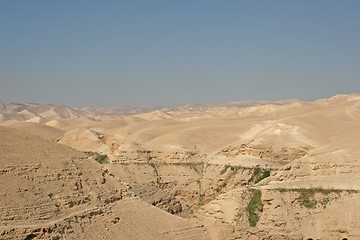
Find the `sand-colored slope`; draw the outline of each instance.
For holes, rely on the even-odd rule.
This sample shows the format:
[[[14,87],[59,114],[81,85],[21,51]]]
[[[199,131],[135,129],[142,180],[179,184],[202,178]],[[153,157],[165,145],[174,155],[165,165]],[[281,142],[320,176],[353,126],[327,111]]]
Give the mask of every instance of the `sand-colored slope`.
[[[57,128],[52,127],[42,124],[33,122],[23,121],[10,120],[2,124],[2,126],[19,129],[25,132],[39,136],[43,138],[51,140],[55,140],[55,141],[59,139],[64,135],[64,131],[61,130]]]
[[[303,156],[312,149],[329,144],[345,130],[341,128],[352,129],[345,124],[356,122],[359,116],[358,105],[360,101],[356,100],[346,101],[332,100],[309,103],[298,102],[287,105],[266,105],[241,109],[233,109],[216,112],[174,112],[167,114],[158,111],[153,113],[138,115],[135,122],[134,117],[125,117],[114,120],[95,121],[82,119],[56,120],[46,124],[63,129],[66,133],[61,142],[80,150],[85,150],[85,146],[110,155],[115,159],[121,152],[135,149],[165,152],[186,151],[197,151],[201,154],[213,155],[222,152],[221,156],[226,156],[235,159],[240,155],[250,155],[274,161],[280,161],[286,163]],[[101,135],[101,139],[96,139],[90,136],[94,131]],[[79,139],[85,133],[89,135]]]
[[[69,239],[97,239],[101,238],[110,239],[201,239],[205,238],[205,233],[198,224],[169,214],[137,199],[124,183],[119,182],[105,170],[101,168],[99,164],[82,153],[65,146],[47,141],[35,136],[16,130],[0,127],[0,204],[1,208],[0,235],[2,239],[64,238]]]
[[[267,180],[270,181],[269,186],[308,187],[318,187],[360,190],[360,179],[358,176],[360,172],[360,154],[359,147],[360,135],[357,133],[360,128],[360,110],[359,99],[352,96],[346,97],[341,96],[319,101],[323,108],[308,116],[294,117],[288,121],[295,123],[306,122],[307,135],[311,136],[314,149],[310,150],[307,155],[285,166],[273,176]]]

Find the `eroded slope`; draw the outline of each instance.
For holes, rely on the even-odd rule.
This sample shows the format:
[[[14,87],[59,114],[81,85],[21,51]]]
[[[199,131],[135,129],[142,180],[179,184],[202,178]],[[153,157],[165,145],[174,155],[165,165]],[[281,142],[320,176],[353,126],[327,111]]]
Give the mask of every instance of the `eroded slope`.
[[[134,196],[127,185],[112,176],[96,162],[85,155],[68,147],[47,141],[26,133],[11,129],[0,127],[0,178],[1,190],[0,204],[1,208],[0,235],[2,239],[22,239],[45,238],[58,239],[62,238],[73,239],[97,239],[101,238],[116,239],[202,239],[206,236],[201,226],[191,221],[174,216],[143,202]]]

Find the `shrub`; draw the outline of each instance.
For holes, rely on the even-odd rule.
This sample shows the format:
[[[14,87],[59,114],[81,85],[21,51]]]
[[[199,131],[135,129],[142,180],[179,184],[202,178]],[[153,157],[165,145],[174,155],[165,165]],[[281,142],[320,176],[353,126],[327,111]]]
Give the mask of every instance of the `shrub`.
[[[232,168],[230,169],[233,170],[233,167],[229,165],[225,165],[225,168],[219,173],[222,175],[227,172],[228,168]]]
[[[256,167],[253,172],[251,180],[256,184],[257,183],[266,178],[270,176],[271,170],[269,169],[263,169]]]
[[[263,207],[264,205],[261,200],[261,195],[262,197],[261,191],[257,189],[256,190],[252,189],[252,196],[250,200],[246,209],[247,213],[248,211],[249,216],[248,218],[250,226],[255,227],[260,217],[258,214],[263,211]]]
[[[321,193],[321,194],[326,196],[332,194],[330,193],[334,193],[338,194],[344,191],[349,191],[349,190],[335,189],[326,189],[319,187],[315,187],[317,188],[297,188],[293,189],[279,188],[275,189],[281,192],[287,192],[291,191],[298,192],[299,196],[296,200],[303,206],[307,208],[315,208],[319,202],[326,209],[326,205],[335,197],[325,197],[323,196],[319,201],[315,200],[315,193]],[[354,192],[358,192],[356,190],[351,190],[350,191]]]
[[[107,163],[108,161],[108,156],[106,154],[102,155],[103,154],[96,153],[95,156],[95,160],[101,164]]]

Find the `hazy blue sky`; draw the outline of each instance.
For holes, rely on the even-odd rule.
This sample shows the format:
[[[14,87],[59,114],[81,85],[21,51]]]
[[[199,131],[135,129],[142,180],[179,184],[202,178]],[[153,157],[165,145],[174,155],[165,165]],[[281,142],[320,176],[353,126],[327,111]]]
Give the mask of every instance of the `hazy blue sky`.
[[[312,100],[342,93],[360,92],[360,1],[339,0],[265,1],[223,1],[202,1],[168,0],[160,1],[60,0],[56,1],[42,0],[0,0],[0,100],[8,102],[32,102],[62,104],[73,106],[94,105],[174,105],[190,103],[215,103],[245,100],[271,100],[292,98]]]

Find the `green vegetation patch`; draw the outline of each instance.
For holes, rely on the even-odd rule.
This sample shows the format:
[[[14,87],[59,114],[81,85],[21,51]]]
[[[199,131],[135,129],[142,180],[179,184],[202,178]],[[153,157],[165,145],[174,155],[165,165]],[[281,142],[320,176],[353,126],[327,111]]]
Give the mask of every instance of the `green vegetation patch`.
[[[154,172],[155,176],[159,176],[158,169],[158,167],[155,163],[151,162],[149,164],[154,170]]]
[[[256,189],[251,189],[252,195],[247,207],[246,210],[248,212],[249,216],[248,218],[250,226],[255,227],[260,218],[260,214],[263,210],[264,205],[261,200],[261,198],[262,194],[260,190]]]
[[[222,169],[220,173],[221,175],[225,174],[228,171],[229,167],[232,172],[233,170],[235,174],[238,170],[242,169],[243,170],[248,170],[252,169],[252,168],[241,166],[226,165],[225,164],[224,169]]]
[[[152,167],[152,168],[157,169],[157,167],[155,163],[152,162],[148,164]]]
[[[274,169],[266,169],[257,167],[253,168],[246,167],[242,166],[238,166],[226,165],[225,164],[224,169],[221,170],[220,174],[222,175],[226,173],[229,169],[235,174],[239,169],[246,170],[252,170],[252,174],[250,180],[250,182],[252,182],[255,184],[266,178],[270,176],[272,170],[276,170]]]
[[[270,176],[271,172],[271,169],[264,169],[256,167],[255,169],[254,167],[253,173],[251,179],[251,181],[255,183],[255,184],[266,178]]]
[[[107,163],[109,159],[108,160],[108,156],[105,154],[103,154],[95,153],[94,159],[101,164]]]
[[[331,197],[327,196],[333,193],[334,193],[338,194],[345,191],[345,192],[352,193],[359,192],[355,190],[332,189],[326,189],[319,187],[315,187],[317,188],[297,188],[293,189],[279,188],[275,189],[281,192],[290,192],[290,191],[299,193],[299,198],[298,196],[297,201],[303,206],[307,208],[315,208],[319,202],[324,208],[326,208],[326,205],[332,200],[337,198],[335,197]],[[315,199],[315,193],[319,193],[326,196],[318,200]]]
[[[225,168],[219,173],[222,175],[226,173],[229,168],[233,171],[235,168],[234,166],[229,165],[225,165]]]

